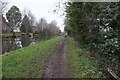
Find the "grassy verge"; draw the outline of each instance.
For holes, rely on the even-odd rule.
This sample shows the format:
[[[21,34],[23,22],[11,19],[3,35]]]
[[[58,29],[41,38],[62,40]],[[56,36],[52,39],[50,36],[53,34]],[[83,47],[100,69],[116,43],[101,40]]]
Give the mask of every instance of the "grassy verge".
[[[44,71],[44,69],[43,71],[46,62],[49,56],[51,55],[54,48],[63,38],[62,35],[61,37],[57,37],[49,40],[38,43],[34,45],[31,45],[27,47],[23,48],[13,51],[11,51],[11,52],[4,55],[2,55],[2,69],[3,77],[8,78],[41,78]]]
[[[68,38],[68,51],[69,55],[68,53],[68,59],[69,63],[68,63],[70,67],[70,71],[71,70],[69,75],[71,76],[69,77],[76,78],[101,78],[102,76],[102,72],[98,71],[95,65],[95,62],[94,61],[89,59],[87,55],[87,51],[85,49],[76,47],[75,44],[75,43],[74,39],[70,38]]]

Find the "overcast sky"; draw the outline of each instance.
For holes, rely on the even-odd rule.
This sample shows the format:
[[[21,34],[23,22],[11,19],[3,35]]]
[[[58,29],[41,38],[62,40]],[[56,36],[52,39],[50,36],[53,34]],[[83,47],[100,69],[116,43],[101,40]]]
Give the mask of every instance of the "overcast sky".
[[[53,13],[53,9],[54,11],[56,9],[56,5],[58,5],[59,0],[7,0],[10,2],[9,5],[8,9],[13,5],[17,6],[20,10],[22,12],[26,9],[32,10],[31,11],[34,15],[37,20],[39,20],[41,18],[45,18],[49,24],[52,20],[56,20],[57,22],[57,24],[63,32],[64,28],[63,24],[64,18],[64,16],[60,16],[62,13],[64,8],[61,6],[60,11],[58,14]]]

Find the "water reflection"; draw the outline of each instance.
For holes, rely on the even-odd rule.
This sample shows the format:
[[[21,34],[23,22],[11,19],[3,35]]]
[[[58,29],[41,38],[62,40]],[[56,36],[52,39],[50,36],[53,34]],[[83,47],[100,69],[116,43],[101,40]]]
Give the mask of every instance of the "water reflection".
[[[22,35],[21,37],[11,38],[2,38],[2,54],[6,53],[7,52],[11,51],[24,47],[35,44],[37,42],[39,42],[43,40],[47,40],[48,39],[44,39],[38,36],[32,37],[34,36],[30,36]]]
[[[16,38],[15,41],[16,47],[18,48],[22,48],[22,41],[21,43],[20,38]]]
[[[11,38],[3,38],[2,41],[2,54],[3,54],[10,51],[15,50],[20,48],[25,47],[32,44],[35,44],[35,39],[29,38],[31,37],[21,36],[23,37]]]

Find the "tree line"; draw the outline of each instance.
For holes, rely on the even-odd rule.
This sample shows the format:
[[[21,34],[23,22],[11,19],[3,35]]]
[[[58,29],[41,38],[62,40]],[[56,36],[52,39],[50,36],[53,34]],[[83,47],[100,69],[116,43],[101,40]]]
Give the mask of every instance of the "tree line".
[[[19,29],[21,34],[27,34],[32,33],[33,35],[34,37],[36,33],[37,34],[38,34],[39,37],[43,39],[48,39],[60,34],[60,30],[58,26],[57,27],[57,22],[54,20],[50,22],[52,23],[47,23],[47,20],[43,18],[42,18],[38,21],[36,20],[34,16],[30,10],[24,10],[24,11],[23,15],[17,6],[12,6],[4,16],[6,16],[6,20],[5,17],[4,18],[2,13],[2,17],[3,19],[7,24],[8,25],[7,28],[8,26],[11,30],[11,34],[12,33],[14,37],[15,35],[15,29]]]
[[[117,75],[120,75],[120,68],[119,70],[120,64],[119,65],[120,59],[120,22],[120,2],[102,2],[98,3],[96,2],[92,3],[88,2],[78,2],[68,1],[70,2],[66,2],[66,17],[64,23],[65,21],[65,31],[67,31],[68,35],[72,37],[79,42],[80,45],[84,47],[89,51],[88,53],[89,57],[93,58],[95,60],[99,70],[103,71],[106,75],[107,73],[107,67],[111,68]]]

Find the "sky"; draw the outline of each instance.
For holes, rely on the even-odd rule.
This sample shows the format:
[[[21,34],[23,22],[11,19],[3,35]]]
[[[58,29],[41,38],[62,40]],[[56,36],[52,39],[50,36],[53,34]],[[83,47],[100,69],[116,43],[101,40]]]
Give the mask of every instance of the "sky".
[[[10,9],[11,6],[14,5],[18,7],[20,10],[22,14],[25,9],[26,9],[30,10],[35,17],[38,22],[40,18],[45,18],[49,24],[52,20],[56,20],[57,22],[57,24],[61,31],[64,31],[64,24],[63,26],[64,20],[64,16],[59,16],[64,12],[64,8],[62,4],[61,8],[56,8],[56,5],[58,5],[58,2],[61,0],[8,0],[9,4],[8,10],[9,9]],[[53,9],[54,10],[57,9],[59,11],[57,15],[57,13],[53,13]]]

